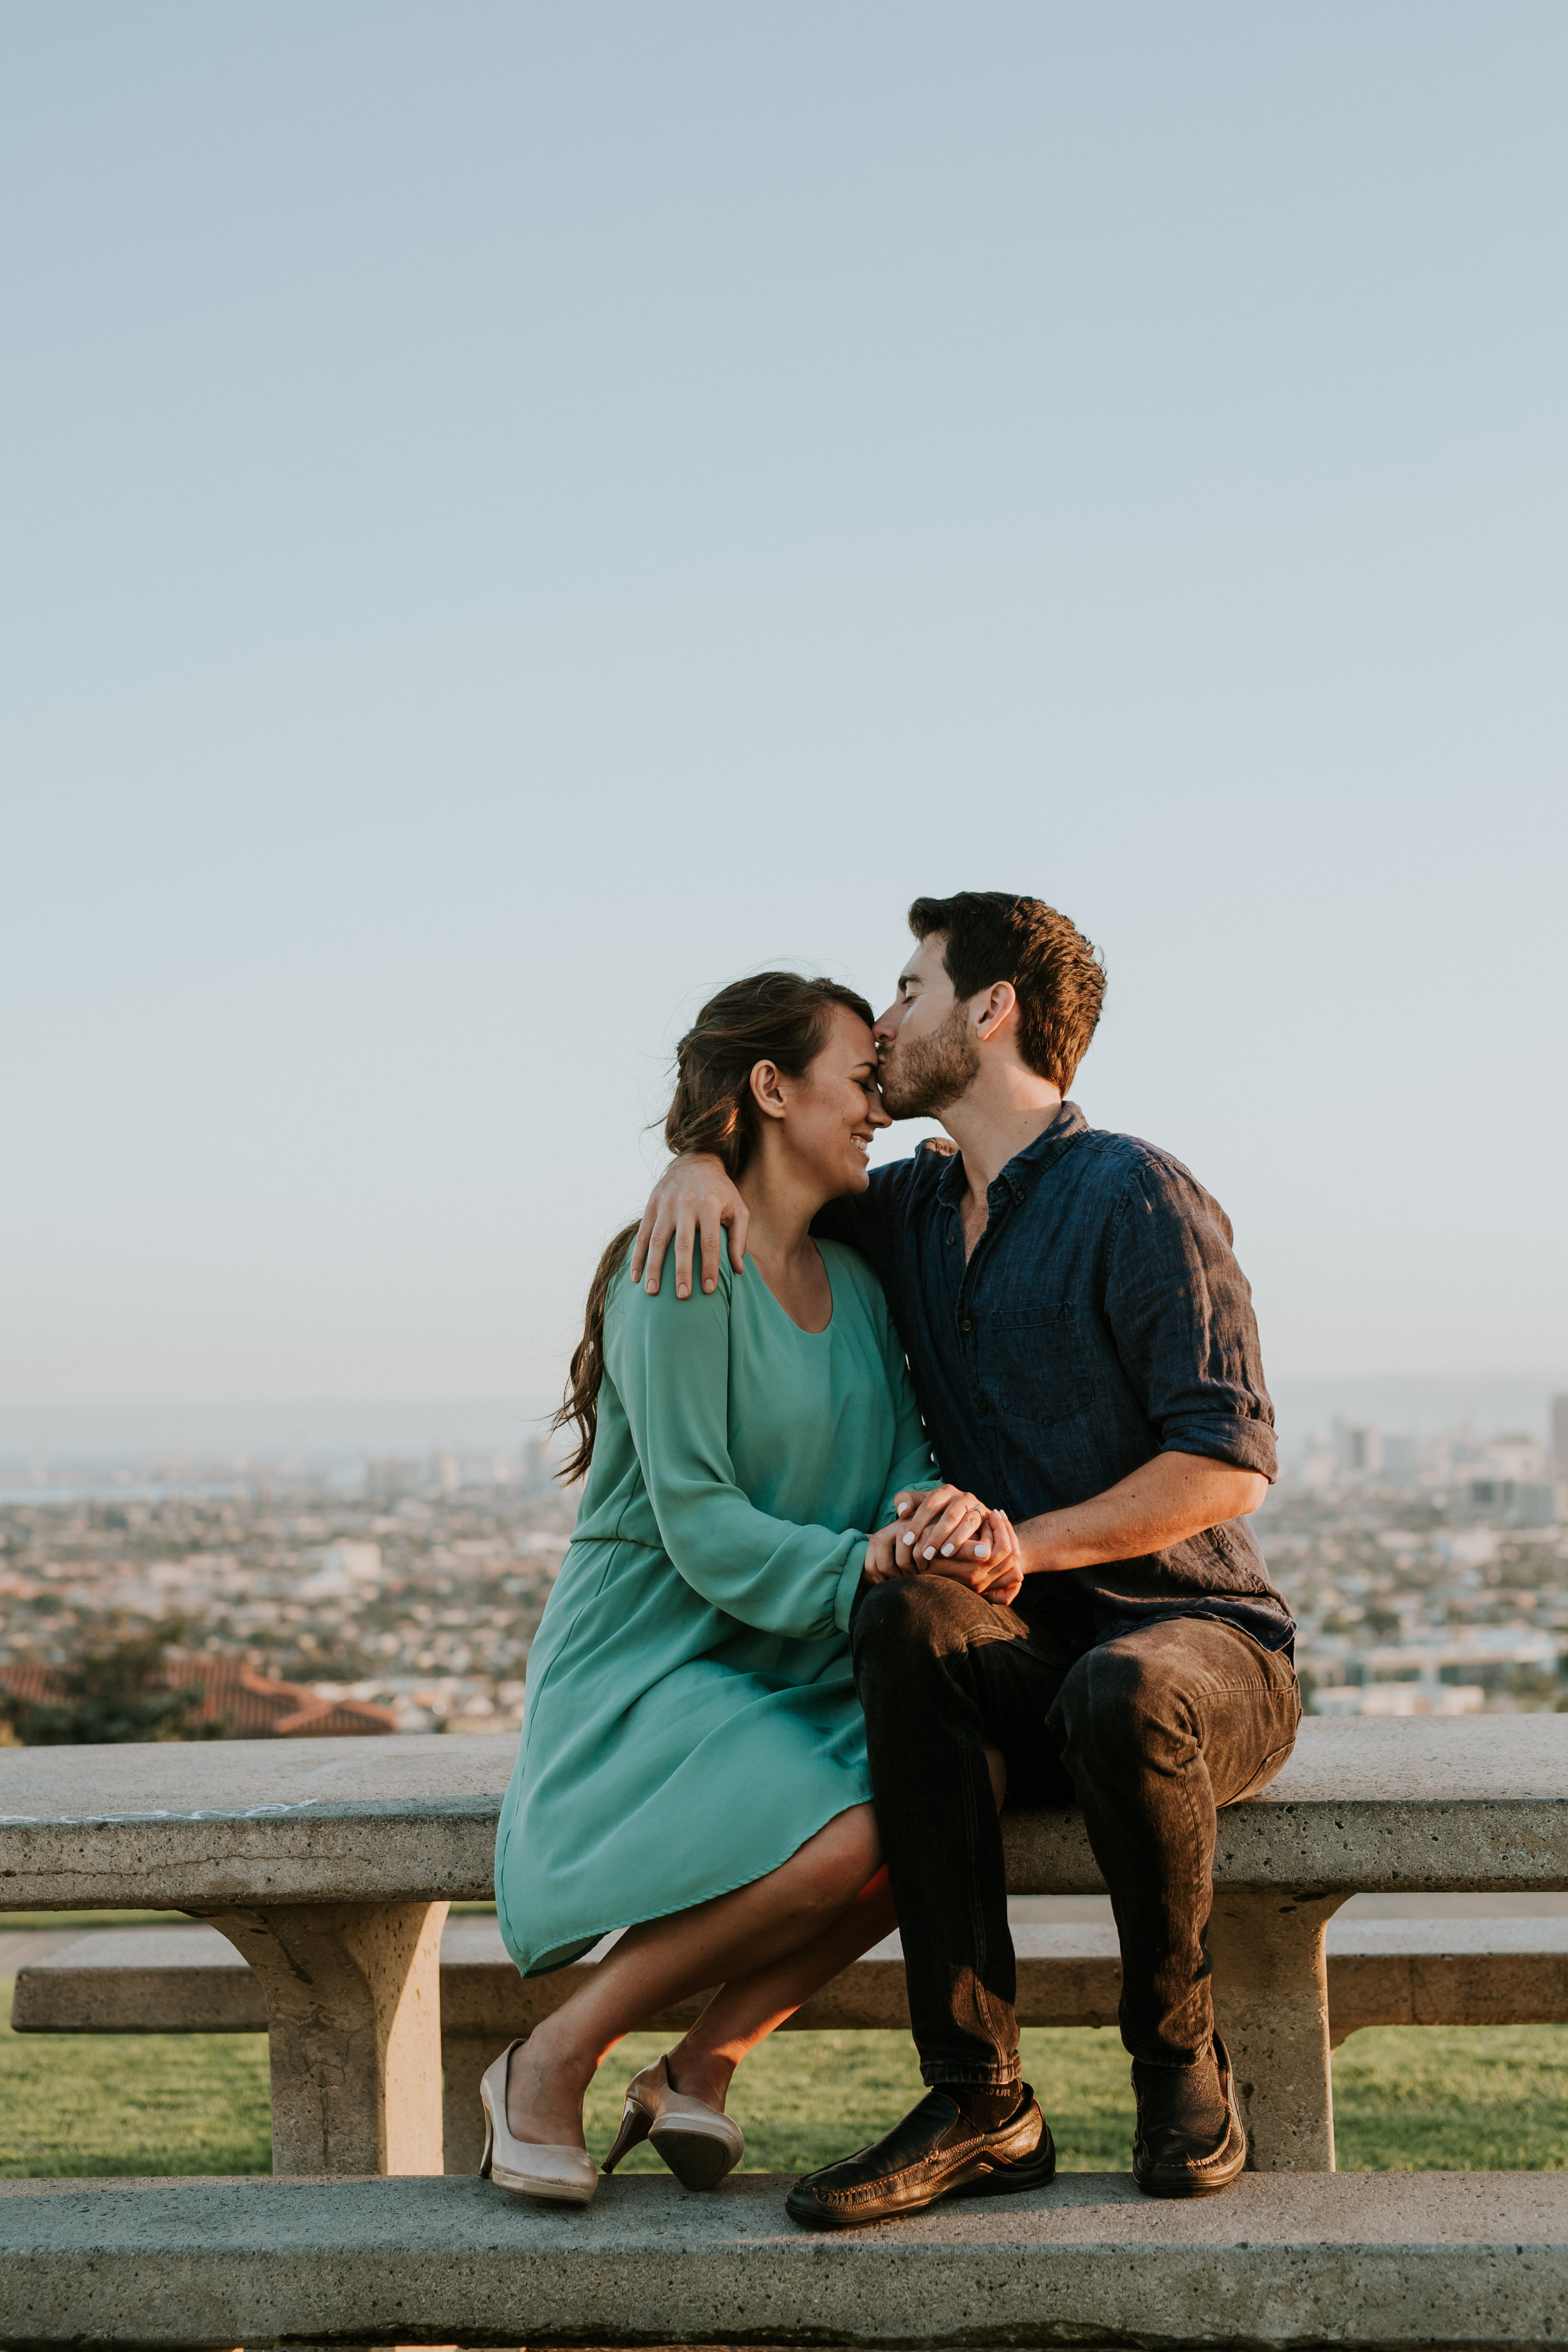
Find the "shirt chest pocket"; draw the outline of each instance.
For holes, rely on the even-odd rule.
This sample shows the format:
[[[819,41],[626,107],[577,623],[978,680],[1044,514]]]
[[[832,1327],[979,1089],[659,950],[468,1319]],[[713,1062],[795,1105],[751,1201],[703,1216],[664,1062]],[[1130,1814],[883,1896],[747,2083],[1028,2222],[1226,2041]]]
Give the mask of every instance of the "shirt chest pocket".
[[[986,1320],[982,1332],[982,1384],[996,1412],[1042,1426],[1064,1421],[1084,1411],[1093,1401],[1094,1386],[1083,1334],[1073,1304],[1067,1302],[1034,1307],[994,1311]]]

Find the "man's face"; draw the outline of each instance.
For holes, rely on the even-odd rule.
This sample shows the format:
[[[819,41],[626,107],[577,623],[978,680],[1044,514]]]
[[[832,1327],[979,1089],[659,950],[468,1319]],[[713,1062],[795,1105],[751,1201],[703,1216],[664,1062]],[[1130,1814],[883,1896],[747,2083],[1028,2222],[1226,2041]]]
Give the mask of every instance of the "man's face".
[[[875,1025],[883,1104],[893,1118],[936,1118],[964,1093],[980,1069],[980,1052],[968,1018],[967,1007],[957,1000],[943,961],[944,935],[932,934],[919,945],[900,973],[895,1000]]]

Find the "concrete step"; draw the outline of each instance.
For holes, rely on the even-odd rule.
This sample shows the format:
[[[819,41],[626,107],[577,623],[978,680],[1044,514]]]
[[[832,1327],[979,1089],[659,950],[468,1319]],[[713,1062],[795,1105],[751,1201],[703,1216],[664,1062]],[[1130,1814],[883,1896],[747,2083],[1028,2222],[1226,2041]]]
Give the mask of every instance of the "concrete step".
[[[1477,2024],[1568,2021],[1568,1918],[1331,1921],[1327,1936],[1330,2007],[1335,2038],[1368,2024]],[[260,1988],[237,1948],[214,1929],[189,1927],[98,1930],[72,1940],[18,1972],[12,2023],[26,2032],[122,2032],[265,2031],[267,2021]],[[526,2032],[564,1998],[592,1962],[525,1982],[519,1977],[492,1919],[448,1920],[441,1946],[440,1985],[443,2033],[503,2040]],[[1097,1923],[1016,1927],[1021,2023],[1042,2026],[1114,2025],[1121,1979],[1115,1930]],[[895,1935],[856,1963],[795,2014],[792,2026],[830,2030],[908,2029],[901,1949]],[[692,2000],[649,2021],[661,2028],[684,2025],[700,2005]]]
[[[397,2179],[0,2183],[0,2348],[45,2352],[89,2343],[183,2352],[216,2346],[452,2344],[527,2347],[736,2344],[934,2347],[1066,2343],[1263,2347],[1543,2347],[1559,2341],[1568,2291],[1568,2175],[1247,2175],[1221,2197],[1176,2205],[1142,2199],[1127,2176],[1069,2175],[1036,2195],[956,2204],[859,2231],[821,2236],[795,2230],[782,2210],[785,2180],[743,2175],[699,2198],[657,2177],[608,2181],[586,2212],[538,2207],[474,2179]]]

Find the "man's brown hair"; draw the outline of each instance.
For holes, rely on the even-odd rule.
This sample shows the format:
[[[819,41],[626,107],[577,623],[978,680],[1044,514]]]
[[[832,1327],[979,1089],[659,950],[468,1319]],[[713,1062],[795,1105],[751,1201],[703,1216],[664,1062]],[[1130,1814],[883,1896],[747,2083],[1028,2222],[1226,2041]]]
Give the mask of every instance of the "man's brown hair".
[[[919,897],[909,909],[909,926],[919,941],[938,934],[944,936],[943,963],[959,1001],[966,1000],[1001,981],[1012,982],[1017,996],[1019,1053],[1026,1065],[1067,1093],[1095,1032],[1107,983],[1102,957],[1067,917],[1038,899],[999,892],[963,891],[944,898]]]

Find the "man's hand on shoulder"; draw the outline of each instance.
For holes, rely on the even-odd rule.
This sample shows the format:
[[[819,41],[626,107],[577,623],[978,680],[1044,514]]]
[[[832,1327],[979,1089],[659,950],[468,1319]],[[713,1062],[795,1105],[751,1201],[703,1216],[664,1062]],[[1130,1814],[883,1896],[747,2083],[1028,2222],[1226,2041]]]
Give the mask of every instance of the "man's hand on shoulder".
[[[675,1244],[675,1283],[678,1298],[689,1297],[692,1285],[694,1240],[701,1234],[701,1287],[710,1294],[718,1285],[722,1231],[728,1228],[731,1265],[739,1274],[744,1260],[749,1213],[743,1199],[715,1154],[686,1152],[676,1159],[651,1192],[633,1247],[630,1279],[642,1283],[649,1295],[658,1295],[667,1249],[672,1237]]]

